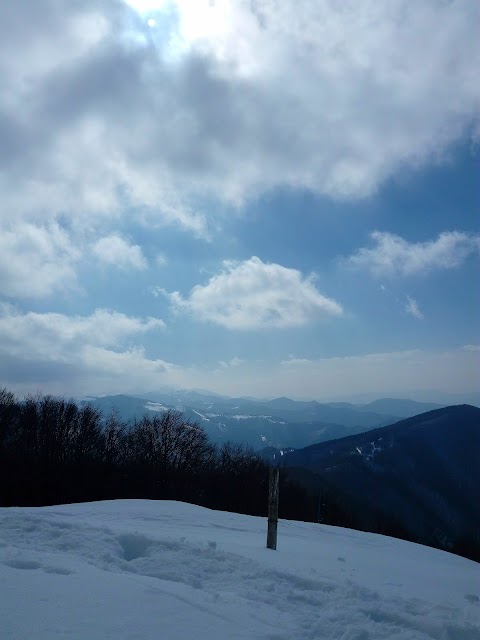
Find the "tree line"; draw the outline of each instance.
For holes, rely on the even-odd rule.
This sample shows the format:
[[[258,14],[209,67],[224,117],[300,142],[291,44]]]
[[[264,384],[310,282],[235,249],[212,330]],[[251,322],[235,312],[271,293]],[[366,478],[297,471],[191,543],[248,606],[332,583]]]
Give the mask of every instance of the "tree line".
[[[175,411],[146,415],[140,420],[124,423],[114,411],[107,417],[90,405],[79,406],[73,401],[40,394],[19,401],[8,389],[0,389],[0,506],[37,506],[101,500],[135,498],[180,500],[212,508],[254,515],[266,515],[269,465],[248,446],[236,443],[226,443],[218,447],[211,443],[202,427]],[[281,518],[306,519],[310,498],[307,493],[284,475],[281,482]]]
[[[8,390],[0,388],[0,506],[39,506],[116,499],[166,499],[183,501],[215,509],[260,516],[267,516],[269,463],[247,445],[232,442],[217,446],[211,443],[202,427],[175,411],[146,415],[138,421],[125,422],[114,412],[106,416],[90,405],[78,406],[74,401],[37,394],[20,401]],[[330,484],[325,478],[301,468],[281,468],[279,518],[316,522],[375,532],[445,548],[441,541],[418,539],[400,519],[384,513],[369,502],[359,502]],[[480,561],[478,533],[458,538],[447,550]]]

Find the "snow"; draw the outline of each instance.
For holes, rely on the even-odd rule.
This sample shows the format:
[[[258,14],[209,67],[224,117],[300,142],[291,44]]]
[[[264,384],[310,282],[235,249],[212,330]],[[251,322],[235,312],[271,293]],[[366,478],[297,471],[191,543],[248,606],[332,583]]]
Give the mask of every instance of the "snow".
[[[209,422],[210,420],[206,416],[199,412],[193,409],[192,408],[192,412],[199,416],[202,420]]]
[[[326,639],[357,640],[478,640],[480,636],[480,586],[478,564],[447,553],[378,535],[314,524],[279,521],[278,551],[266,550],[266,519],[214,511],[182,503],[164,501],[126,500],[39,508],[0,508],[0,623],[2,640],[38,639],[99,640],[165,639],[300,640]]]
[[[161,412],[168,411],[168,408],[163,405],[163,404],[155,402],[147,402],[144,408],[151,411],[157,412]]]
[[[356,447],[356,451],[368,462],[372,462],[374,458],[376,453],[382,451],[382,447],[381,446],[377,446],[377,444],[375,441],[371,442],[370,443],[371,448],[370,453],[364,453],[361,447],[357,446]],[[382,438],[379,439],[382,440]]]
[[[263,415],[250,415],[240,414],[236,414],[229,417],[232,419],[238,420],[257,419],[264,419],[271,423],[276,424],[287,424],[283,421],[279,420],[275,420],[271,417],[273,416]]]

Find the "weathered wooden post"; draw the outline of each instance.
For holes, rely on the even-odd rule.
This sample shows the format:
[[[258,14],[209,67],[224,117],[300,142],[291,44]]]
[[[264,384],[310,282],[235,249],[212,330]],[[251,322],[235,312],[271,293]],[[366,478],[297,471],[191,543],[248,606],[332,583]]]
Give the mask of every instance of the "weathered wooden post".
[[[279,468],[270,468],[269,481],[268,519],[267,548],[274,550],[276,550],[277,546],[278,509],[279,499]]]

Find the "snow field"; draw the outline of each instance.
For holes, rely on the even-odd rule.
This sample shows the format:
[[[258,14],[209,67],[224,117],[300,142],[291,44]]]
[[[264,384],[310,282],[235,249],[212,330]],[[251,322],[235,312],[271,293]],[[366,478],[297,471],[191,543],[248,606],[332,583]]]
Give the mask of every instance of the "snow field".
[[[382,536],[314,524],[280,521],[278,552],[265,549],[266,519],[219,512],[177,502],[131,500],[36,508],[0,508],[0,637],[6,640],[62,638],[80,640],[100,639],[185,640],[241,639],[296,640],[330,639],[351,640],[480,640],[480,565],[447,553]]]

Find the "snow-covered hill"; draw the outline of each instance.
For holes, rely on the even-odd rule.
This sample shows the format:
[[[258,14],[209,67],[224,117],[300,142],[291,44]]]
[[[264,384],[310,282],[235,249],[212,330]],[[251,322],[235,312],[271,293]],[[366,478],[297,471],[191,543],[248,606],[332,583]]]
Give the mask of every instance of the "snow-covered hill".
[[[298,640],[328,639],[357,640],[478,640],[480,636],[480,565],[451,554],[386,537],[320,525],[280,521],[278,551],[265,549],[265,519],[213,511],[183,503],[131,500],[36,508],[0,508],[0,623],[2,640],[38,639],[195,640],[233,639]]]

